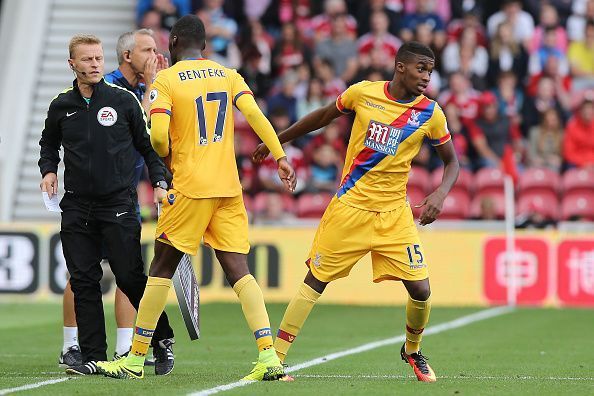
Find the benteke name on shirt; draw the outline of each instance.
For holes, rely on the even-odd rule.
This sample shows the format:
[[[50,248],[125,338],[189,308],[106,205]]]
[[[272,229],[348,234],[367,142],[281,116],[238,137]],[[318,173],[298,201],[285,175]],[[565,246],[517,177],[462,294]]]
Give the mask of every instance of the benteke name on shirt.
[[[178,72],[178,74],[180,81],[200,79],[204,78],[213,77],[217,77],[222,78],[226,77],[224,70],[220,69],[216,69],[208,68],[209,69],[187,70]]]

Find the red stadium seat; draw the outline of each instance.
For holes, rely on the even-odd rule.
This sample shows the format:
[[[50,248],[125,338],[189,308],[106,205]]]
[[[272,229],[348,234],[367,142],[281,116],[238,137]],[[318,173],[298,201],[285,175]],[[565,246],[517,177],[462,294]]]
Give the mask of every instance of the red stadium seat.
[[[444,201],[443,209],[440,215],[439,214],[439,219],[450,220],[458,220],[465,219],[469,216],[470,204],[470,196],[466,191],[459,189],[450,192]]]
[[[424,189],[414,186],[407,186],[407,198],[410,204],[414,217],[418,218],[423,209],[414,207],[419,204],[423,201],[427,194],[425,193]]]
[[[521,174],[518,184],[518,191],[522,193],[533,192],[542,192],[546,194],[547,190],[556,194],[559,190],[560,184],[560,177],[558,173],[548,168],[529,168]]]
[[[320,218],[333,197],[333,194],[329,193],[319,193],[313,194],[309,193],[305,193],[300,196],[297,202],[297,213],[298,217],[305,218]]]
[[[262,192],[257,194],[254,198],[253,203],[253,211],[256,213],[260,213],[264,212],[265,208],[267,207],[269,194],[278,194],[274,193]],[[280,194],[283,202],[283,206],[284,210],[291,213],[295,213],[295,200],[293,196],[289,194]]]
[[[472,172],[465,168],[461,168],[459,176],[452,190],[462,190],[468,193],[471,193],[473,189],[473,176]],[[443,167],[438,167],[440,168],[435,169],[431,175],[431,183],[433,191],[439,186],[442,180],[443,172]]]
[[[429,173],[426,169],[421,167],[413,166],[410,171],[408,179],[407,187],[416,187],[421,189],[422,191],[427,192],[430,187],[430,178]]]
[[[521,192],[518,200],[516,212],[520,215],[526,215],[534,213],[538,213],[548,219],[557,220],[559,216],[559,201],[556,192],[549,190],[541,190],[538,189],[534,190],[530,190]]]
[[[562,218],[564,220],[586,220],[590,221],[594,220],[594,191],[588,191],[590,192],[579,191],[570,193],[564,195],[561,206]]]
[[[505,216],[505,201],[503,192],[488,192],[490,191],[477,194],[473,197],[470,207],[470,216],[473,218],[481,219],[481,202],[485,199],[489,199],[493,201],[494,205],[494,210],[496,219],[503,219]]]
[[[474,179],[474,185],[477,193],[485,193],[489,192],[498,193],[503,192],[504,184],[504,174],[500,169],[487,167],[488,168],[483,168],[476,172]]]
[[[576,168],[567,170],[563,176],[562,184],[563,190],[565,194],[576,191],[590,192],[594,191],[594,169],[590,168],[584,168],[582,169]]]

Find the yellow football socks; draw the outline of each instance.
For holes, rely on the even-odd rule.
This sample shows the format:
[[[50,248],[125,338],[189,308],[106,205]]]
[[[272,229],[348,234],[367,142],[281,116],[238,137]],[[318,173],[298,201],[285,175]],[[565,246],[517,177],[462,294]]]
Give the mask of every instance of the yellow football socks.
[[[131,349],[132,355],[143,357],[146,355],[158,320],[165,307],[168,294],[172,284],[171,279],[152,277],[149,276],[144,294],[139,306],[133,340]]]
[[[274,346],[279,357],[283,363],[289,349],[315,304],[321,295],[303,282],[296,294],[290,302],[282,320],[277,335]]]
[[[259,351],[272,347],[273,342],[269,319],[266,309],[262,292],[254,277],[250,274],[243,277],[234,284],[233,288],[237,295],[240,301],[244,315],[248,324],[256,339],[256,343]]]
[[[409,296],[406,307],[406,337],[405,352],[408,354],[419,352],[423,331],[428,321],[431,308],[431,302],[429,297],[426,301],[418,301],[413,299]]]

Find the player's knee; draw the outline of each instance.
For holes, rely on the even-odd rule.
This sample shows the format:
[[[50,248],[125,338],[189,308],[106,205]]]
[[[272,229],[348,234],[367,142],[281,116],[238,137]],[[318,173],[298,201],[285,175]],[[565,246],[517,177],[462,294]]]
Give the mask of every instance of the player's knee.
[[[409,293],[411,298],[418,301],[424,301],[428,300],[431,294],[430,288],[428,286],[420,285],[418,287],[411,289]]]
[[[236,270],[232,271],[229,271],[229,273],[225,273],[226,278],[229,284],[233,287],[237,281],[238,281],[245,276],[249,274],[250,274],[249,270],[245,271]]]
[[[325,289],[328,283],[319,280],[313,275],[311,271],[309,271],[306,276],[304,282],[306,284],[310,287],[317,292],[321,294]]]
[[[163,263],[158,261],[153,261],[149,270],[149,276],[154,277],[171,279],[172,278],[175,271],[175,269],[170,268],[166,265],[163,265]]]

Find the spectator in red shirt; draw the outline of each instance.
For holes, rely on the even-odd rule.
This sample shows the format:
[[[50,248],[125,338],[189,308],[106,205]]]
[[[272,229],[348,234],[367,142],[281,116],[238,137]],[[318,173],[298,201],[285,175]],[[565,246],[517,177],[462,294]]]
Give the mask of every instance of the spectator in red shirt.
[[[268,156],[262,163],[258,170],[258,180],[263,188],[268,191],[283,193],[285,189],[280,179],[275,176],[278,167],[276,161],[272,156]],[[308,180],[309,170],[302,151],[299,149],[289,144],[284,144],[283,147],[288,160],[292,165],[295,170],[297,178],[299,181],[294,191],[296,193],[300,192],[306,187]],[[271,123],[277,133],[287,129],[290,125],[290,120],[287,111],[282,107],[278,107],[273,109],[269,117]]]
[[[499,167],[503,157],[506,146],[511,144],[518,150],[519,132],[515,130],[507,117],[499,114],[498,109],[497,97],[491,91],[486,91],[481,96],[479,101],[481,108],[480,116],[476,121],[469,129],[471,141],[476,153],[475,164],[477,168],[487,167]]]
[[[315,41],[317,42],[330,38],[332,27],[332,20],[338,16],[342,16],[345,17],[345,35],[351,39],[355,39],[357,32],[357,21],[353,16],[348,14],[347,6],[344,0],[325,0],[324,5],[324,13],[316,16],[312,18],[311,23],[314,33]]]
[[[322,132],[315,136],[304,148],[304,153],[308,162],[312,161],[313,153],[320,147],[324,145],[328,145],[338,152],[340,158],[343,158],[346,153],[346,143],[341,129],[340,120],[334,120],[324,128]]]
[[[309,63],[311,59],[311,51],[303,42],[298,31],[293,23],[288,23],[283,25],[280,38],[277,42],[273,49],[272,56],[272,71],[274,76],[281,76],[288,70],[304,63]]]
[[[481,47],[488,48],[488,42],[485,27],[481,24],[480,17],[480,12],[477,10],[472,10],[464,13],[462,19],[452,20],[447,26],[448,41],[451,42],[458,41],[464,30],[469,27],[474,29],[476,37],[476,41]]]
[[[567,123],[563,145],[563,154],[564,160],[568,167],[577,167],[594,166],[594,141],[593,137],[594,127],[594,92],[590,92],[579,106],[575,115]]]
[[[358,39],[358,51],[361,57],[359,61],[361,66],[365,67],[369,66],[369,58],[370,54],[373,49],[380,49],[382,57],[393,60],[402,42],[395,36],[388,32],[389,22],[388,16],[382,11],[376,11],[371,14],[370,20],[371,24],[371,31]]]
[[[453,72],[449,78],[449,89],[443,92],[440,96],[438,101],[443,108],[450,104],[454,104],[459,110],[459,115],[462,122],[467,126],[471,123],[478,117],[479,105],[478,101],[480,93],[472,88],[469,79],[459,72]]]

